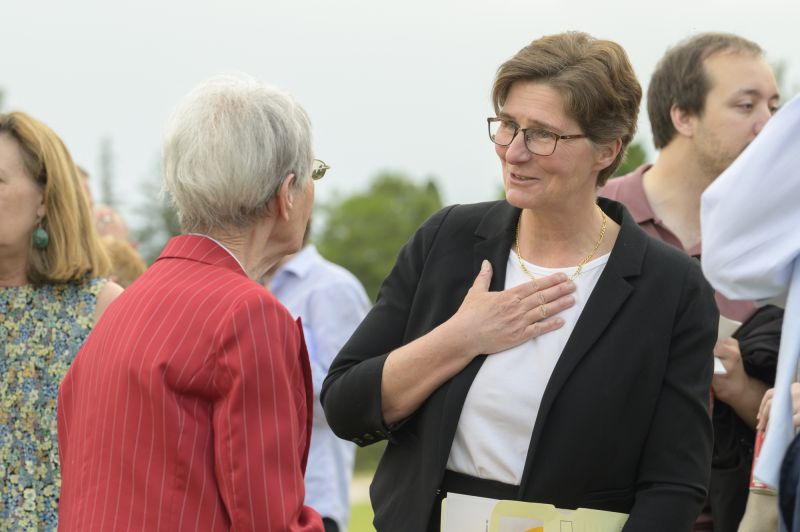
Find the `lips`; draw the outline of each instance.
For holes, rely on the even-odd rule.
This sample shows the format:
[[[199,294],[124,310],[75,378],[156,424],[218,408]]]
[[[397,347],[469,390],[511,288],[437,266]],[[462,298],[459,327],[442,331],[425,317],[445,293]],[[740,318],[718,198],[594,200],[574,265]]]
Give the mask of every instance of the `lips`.
[[[511,178],[518,181],[534,181],[539,179],[535,177],[526,176],[523,176],[512,172],[510,175]]]

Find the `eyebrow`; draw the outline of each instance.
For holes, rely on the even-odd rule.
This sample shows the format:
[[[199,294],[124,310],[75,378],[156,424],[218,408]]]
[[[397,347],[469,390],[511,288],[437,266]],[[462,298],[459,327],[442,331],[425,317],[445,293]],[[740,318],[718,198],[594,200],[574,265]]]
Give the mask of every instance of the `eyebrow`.
[[[764,94],[760,90],[752,88],[744,88],[736,91],[734,97],[745,95],[763,98]],[[780,95],[777,92],[772,95],[765,98],[768,100],[776,100],[780,99]]]
[[[534,119],[530,121],[531,127],[545,129],[556,132],[562,133],[564,131],[562,129],[551,124]],[[496,115],[500,118],[508,120],[517,123],[517,120],[513,117],[506,113],[501,112]]]

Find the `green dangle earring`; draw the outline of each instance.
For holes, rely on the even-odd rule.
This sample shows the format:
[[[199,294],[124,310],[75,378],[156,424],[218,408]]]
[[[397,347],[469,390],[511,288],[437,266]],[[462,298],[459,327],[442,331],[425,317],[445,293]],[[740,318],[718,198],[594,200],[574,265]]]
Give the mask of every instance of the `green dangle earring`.
[[[34,231],[32,235],[32,244],[34,248],[38,249],[42,249],[46,248],[49,242],[49,236],[45,229],[42,226],[42,219],[39,219],[37,227]]]

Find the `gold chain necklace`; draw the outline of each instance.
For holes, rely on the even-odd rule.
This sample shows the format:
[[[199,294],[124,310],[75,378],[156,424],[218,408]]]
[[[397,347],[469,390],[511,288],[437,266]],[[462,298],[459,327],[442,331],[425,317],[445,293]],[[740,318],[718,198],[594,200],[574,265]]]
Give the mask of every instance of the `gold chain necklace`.
[[[602,222],[599,236],[591,252],[579,262],[574,273],[568,278],[573,282],[581,273],[583,268],[594,256],[603,240],[606,231],[607,217],[601,209]],[[515,249],[521,269],[527,276],[535,281],[535,277],[526,267],[521,256],[519,242],[521,222],[522,216],[520,215],[516,229],[515,242]]]

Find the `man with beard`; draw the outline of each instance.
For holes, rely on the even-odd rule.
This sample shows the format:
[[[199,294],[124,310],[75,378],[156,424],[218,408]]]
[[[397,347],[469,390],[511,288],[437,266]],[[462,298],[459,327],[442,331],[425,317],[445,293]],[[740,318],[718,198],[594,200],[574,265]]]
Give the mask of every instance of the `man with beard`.
[[[640,226],[652,236],[675,246],[698,258],[701,252],[700,195],[736,158],[757,135],[777,109],[779,96],[775,77],[757,44],[736,35],[717,33],[704,33],[689,38],[669,50],[658,64],[649,85],[647,106],[655,147],[661,151],[655,163],[642,165],[630,174],[612,180],[600,191],[601,195],[624,203]],[[713,379],[715,444],[708,504],[695,526],[695,530],[736,531],[745,508],[757,413],[761,399],[774,380],[781,314],[777,308],[766,308],[756,314],[753,302],[731,301],[716,293],[719,310],[723,317],[745,324],[730,338],[721,339],[714,350],[726,372],[715,374]]]

